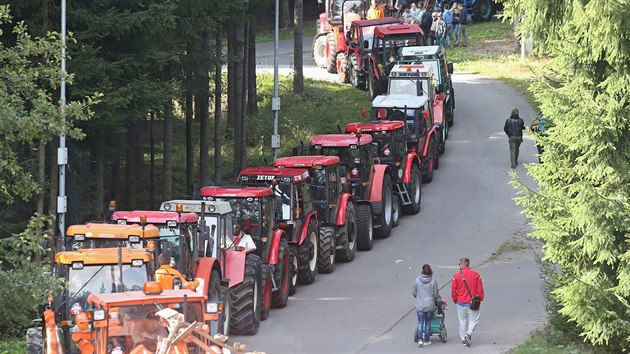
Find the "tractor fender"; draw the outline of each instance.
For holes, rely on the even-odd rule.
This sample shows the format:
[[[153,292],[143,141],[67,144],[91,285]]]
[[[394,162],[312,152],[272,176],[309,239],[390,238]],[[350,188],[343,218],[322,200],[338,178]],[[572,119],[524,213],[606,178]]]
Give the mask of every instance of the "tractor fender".
[[[402,179],[402,183],[410,183],[411,181],[411,174],[412,166],[415,164],[420,165],[421,161],[416,152],[409,152],[405,158],[405,167],[403,173]],[[434,131],[434,128],[432,128],[432,131]]]
[[[210,282],[210,279],[212,271],[215,270],[220,274],[222,274],[219,262],[215,258],[211,257],[203,257],[199,258],[197,267],[195,275],[195,279],[199,280],[201,286],[197,287],[197,292],[203,292],[203,295],[208,296],[208,290],[207,286]]]
[[[347,49],[346,41],[345,32],[339,29],[341,28],[338,27],[334,27],[333,30],[335,34],[336,42],[336,49],[337,53],[341,53],[343,52],[345,53]]]
[[[45,331],[46,339],[45,337],[46,350],[45,352],[49,354],[59,354],[63,353],[55,319],[55,311],[51,309],[44,310],[44,319]]]
[[[373,68],[373,70],[375,74],[377,80],[380,80],[380,71],[377,65],[376,60],[374,60],[373,56],[370,52],[368,59],[369,57],[369,63]]]
[[[433,108],[434,122],[439,123],[440,123],[445,126],[444,106],[446,94],[439,94],[434,98],[433,103]]]
[[[298,241],[298,245],[301,245],[307,237],[308,230],[308,226],[311,220],[315,220],[316,226],[318,223],[316,210],[315,212],[314,210],[307,214],[301,231],[300,237]]]
[[[376,202],[381,202],[382,196],[382,187],[385,174],[389,174],[391,169],[386,165],[376,164],[371,168],[370,184],[366,192],[369,201],[373,203]]]
[[[431,138],[431,137],[435,136],[437,127],[436,125],[433,125],[430,130],[429,130],[425,139],[424,138],[424,143],[422,156],[425,157],[428,155],[429,151],[429,146]]]
[[[282,238],[286,238],[286,235],[283,229],[277,229],[273,231],[271,242],[269,243],[267,259],[267,264],[276,265],[278,262],[279,245]]]
[[[348,203],[352,203],[352,197],[350,193],[342,193],[339,199],[337,215],[336,220],[336,225],[339,226],[345,225],[346,217],[346,211]]]
[[[244,276],[245,265],[246,257],[247,252],[243,251],[238,251],[233,249],[229,249],[224,251],[224,277],[229,279],[229,287],[231,288],[243,282]]]
[[[326,13],[320,13],[319,18],[317,22],[316,28],[318,28],[321,32],[325,33],[330,31],[330,26],[328,22]]]

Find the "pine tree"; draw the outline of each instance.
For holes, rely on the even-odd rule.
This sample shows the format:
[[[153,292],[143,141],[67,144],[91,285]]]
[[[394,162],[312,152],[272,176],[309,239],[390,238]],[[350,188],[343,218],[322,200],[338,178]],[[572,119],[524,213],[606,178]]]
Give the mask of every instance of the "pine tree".
[[[545,241],[544,257],[559,266],[558,281],[552,293],[560,308],[559,312],[578,326],[585,341],[598,345],[607,345],[618,351],[630,346],[630,90],[630,7],[627,1],[612,1],[512,0],[505,3],[505,12],[513,18],[526,18],[521,28],[527,35],[532,35],[539,51],[551,59],[545,76],[532,88],[544,116],[555,124],[546,138],[539,138],[545,149],[541,164],[529,166],[529,172],[538,182],[538,190],[531,190],[515,181],[522,195],[516,201],[523,206],[533,226],[532,236]]]

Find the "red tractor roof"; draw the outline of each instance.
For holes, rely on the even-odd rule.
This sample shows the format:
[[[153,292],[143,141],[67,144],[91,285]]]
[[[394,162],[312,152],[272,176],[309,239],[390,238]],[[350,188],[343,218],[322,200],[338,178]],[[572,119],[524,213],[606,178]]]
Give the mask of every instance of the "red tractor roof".
[[[295,183],[302,182],[309,177],[308,169],[296,168],[282,168],[260,167],[251,167],[240,171],[238,180],[242,182],[270,182],[275,179],[285,182],[291,182]]]
[[[196,213],[189,212],[181,213],[181,217],[177,212],[163,211],[137,210],[132,211],[117,211],[112,214],[112,221],[125,220],[129,223],[140,223],[140,215],[146,215],[146,222],[152,224],[165,224],[169,221],[176,221],[180,223],[196,223],[198,218]]]
[[[338,156],[326,156],[317,155],[313,156],[295,156],[289,157],[279,158],[274,161],[274,166],[277,167],[296,168],[313,167],[314,164],[320,166],[328,166],[338,164],[340,160]]]
[[[396,25],[392,25],[382,26],[376,27],[374,31],[374,35],[380,38],[391,35],[412,34],[423,34],[422,29],[416,24],[400,24]]]
[[[363,132],[384,131],[391,131],[403,128],[405,126],[405,122],[401,121],[373,121],[371,122],[359,122],[351,123],[346,125],[345,130],[347,133],[356,132],[359,130]]]
[[[369,144],[372,142],[372,137],[368,134],[364,135],[359,138],[354,134],[326,134],[322,135],[317,135],[312,137],[310,143],[311,146],[320,145],[323,147],[348,147],[351,145],[357,145],[361,146]]]
[[[365,20],[361,20],[353,21],[350,25],[357,27],[362,27],[377,26],[389,24],[397,24],[401,22],[397,19],[393,17],[385,17],[383,18]]]
[[[273,196],[273,190],[268,187],[261,187],[239,186],[224,187],[214,186],[210,186],[206,187],[202,187],[200,191],[200,196],[205,197],[234,197],[239,198],[256,197],[260,197]]]

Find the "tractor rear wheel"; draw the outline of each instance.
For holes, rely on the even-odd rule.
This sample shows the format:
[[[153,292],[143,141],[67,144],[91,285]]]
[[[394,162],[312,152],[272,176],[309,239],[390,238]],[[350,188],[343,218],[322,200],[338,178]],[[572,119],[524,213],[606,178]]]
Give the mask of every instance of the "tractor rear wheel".
[[[394,195],[393,200],[393,207],[392,222],[392,226],[396,228],[399,224],[400,217],[402,212],[402,205],[400,197],[398,195]]]
[[[319,230],[319,251],[317,260],[318,270],[321,273],[331,273],[334,271],[335,261],[335,254],[336,246],[335,233],[333,227],[321,227]]]
[[[278,252],[278,262],[275,267],[274,272],[274,278],[277,288],[272,294],[271,306],[275,308],[281,308],[286,306],[288,300],[290,284],[292,276],[292,270],[291,259],[287,240],[283,237],[280,242]]]
[[[321,68],[326,68],[326,43],[327,39],[326,35],[319,35],[314,41],[312,50],[313,58],[317,66]]]
[[[339,53],[338,52],[336,61],[337,65],[337,71],[340,83],[349,83],[348,67],[348,63],[347,58],[345,53]]]
[[[245,262],[244,275],[243,282],[231,288],[230,292],[232,304],[230,324],[230,331],[235,334],[256,334],[258,330],[261,312],[262,284],[262,279],[261,262],[260,257],[254,254],[247,254]]]
[[[434,170],[435,170],[439,169],[440,161],[440,145],[436,137],[435,144],[435,149],[434,164]]]
[[[346,210],[345,226],[337,231],[342,236],[337,238],[340,242],[343,248],[337,250],[336,255],[341,262],[350,262],[354,259],[357,249],[357,238],[356,217],[354,205],[352,203],[348,203]]]
[[[328,46],[328,55],[326,58],[326,68],[329,73],[337,73],[336,60],[337,56],[336,45],[336,40],[334,31],[327,34],[326,39]]]
[[[420,170],[417,165],[414,164],[412,168],[411,175],[411,181],[406,186],[407,190],[408,190],[411,203],[407,205],[403,205],[403,212],[406,214],[416,214],[420,211],[421,199],[421,184],[422,179]]]
[[[232,308],[231,302],[230,289],[226,286],[221,286],[219,296],[220,294],[220,299],[223,303],[224,307],[219,322],[218,320],[217,332],[226,335],[226,336],[230,334],[230,324]]]
[[[27,354],[43,354],[44,348],[43,331],[41,327],[36,327],[32,328],[28,328],[26,335],[27,340],[26,346]]]
[[[448,135],[448,125],[446,125],[440,124],[440,128],[439,131],[440,135],[439,148],[439,153],[442,154],[445,152],[446,146],[446,142]]]
[[[299,270],[299,261],[298,250],[295,246],[290,246],[289,250],[290,254],[290,265],[291,269],[290,273],[291,275],[289,283],[289,295],[294,295],[297,290],[297,282]]]
[[[393,203],[393,192],[392,187],[391,178],[388,174],[384,174],[382,189],[381,210],[381,215],[379,216],[380,222],[380,227],[374,231],[377,238],[388,238],[391,234],[392,225]]]
[[[473,21],[486,21],[492,18],[493,12],[493,6],[491,0],[476,0],[473,6]]]
[[[213,332],[219,333],[227,335],[225,332],[226,327],[225,326],[226,320],[229,325],[229,319],[225,316],[229,316],[229,313],[226,313],[226,309],[230,309],[229,308],[226,303],[230,302],[225,293],[225,288],[221,286],[221,276],[219,272],[214,269],[211,273],[208,285],[207,302],[224,302],[224,307],[223,305],[224,310],[219,321],[211,323],[210,326],[213,330]]]
[[[359,250],[363,251],[372,249],[373,245],[373,241],[374,233],[373,223],[372,210],[370,206],[365,204],[358,204],[356,211],[357,233],[357,246]]]
[[[269,265],[261,266],[262,276],[262,281],[263,287],[261,305],[260,320],[263,321],[268,318],[271,306],[271,300],[273,289],[273,284],[271,279],[272,275],[268,266]]]
[[[299,269],[297,280],[298,284],[309,284],[313,283],[318,271],[317,262],[318,258],[318,254],[320,247],[318,246],[319,238],[317,227],[314,222],[309,222],[307,230],[307,236],[303,243],[298,247]]]
[[[435,162],[436,151],[435,142],[434,138],[430,138],[427,154],[424,158],[428,160],[425,166],[426,170],[422,178],[422,182],[428,183],[432,181],[433,177]]]
[[[358,89],[362,90],[366,90],[366,81],[361,72],[361,68],[358,67],[358,63],[357,58],[355,53],[352,53],[349,58],[349,67],[348,74],[351,78],[349,80],[352,86]]]

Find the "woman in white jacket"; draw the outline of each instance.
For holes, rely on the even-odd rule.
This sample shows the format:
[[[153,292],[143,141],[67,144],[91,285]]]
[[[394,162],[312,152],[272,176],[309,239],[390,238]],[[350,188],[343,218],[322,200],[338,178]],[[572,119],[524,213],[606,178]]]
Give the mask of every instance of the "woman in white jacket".
[[[432,270],[429,264],[424,264],[422,267],[422,272],[415,280],[412,291],[412,294],[415,298],[416,309],[418,318],[418,347],[429,345],[431,344],[430,340],[431,332],[431,322],[437,301],[440,298],[438,290],[438,285],[436,280],[432,278]]]

